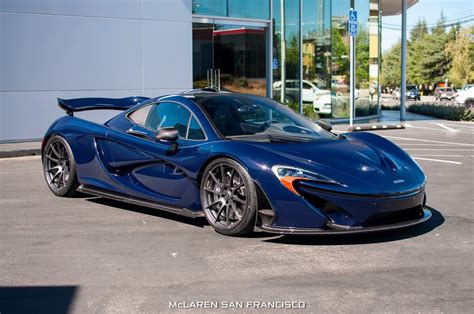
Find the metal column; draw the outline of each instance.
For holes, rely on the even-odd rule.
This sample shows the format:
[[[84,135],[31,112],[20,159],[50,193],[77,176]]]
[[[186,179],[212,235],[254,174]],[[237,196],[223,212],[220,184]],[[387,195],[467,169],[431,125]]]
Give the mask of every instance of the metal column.
[[[299,3],[300,8],[299,13],[299,66],[299,110],[300,114],[303,114],[303,0],[300,0]]]
[[[405,121],[406,117],[406,58],[407,33],[407,0],[402,0],[402,13],[401,48],[401,73],[400,96],[400,121]]]

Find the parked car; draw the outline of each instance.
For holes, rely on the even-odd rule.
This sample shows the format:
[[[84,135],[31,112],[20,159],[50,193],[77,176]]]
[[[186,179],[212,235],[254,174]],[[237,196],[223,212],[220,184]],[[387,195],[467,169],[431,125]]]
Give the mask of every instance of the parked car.
[[[420,101],[419,100],[421,99],[421,95],[419,90],[418,90],[417,86],[413,85],[407,85],[406,90],[406,99],[411,99]]]
[[[456,95],[455,93],[455,100],[457,103],[461,105],[465,105],[467,107],[473,107],[474,105],[474,86],[466,90],[459,91]]]
[[[321,114],[327,114],[325,115],[331,114],[332,110],[332,97],[331,93],[327,93],[329,94],[323,94],[319,96],[314,100],[313,105],[313,109],[316,113]]]
[[[465,91],[471,88],[472,87],[474,87],[474,84],[465,84],[462,89],[464,91]]]
[[[256,229],[278,234],[349,234],[397,229],[422,223],[431,217],[430,209],[426,206],[425,175],[417,163],[398,146],[379,135],[367,132],[333,133],[330,123],[320,120],[314,123],[285,106],[267,98],[251,95],[228,93],[207,89],[191,91],[182,94],[161,96],[150,99],[143,97],[132,97],[120,99],[106,98],[58,99],[60,107],[66,111],[66,115],[54,121],[46,133],[41,146],[44,178],[51,192],[59,197],[71,196],[78,192],[147,207],[195,218],[204,216],[217,233],[236,236],[250,233]],[[113,109],[122,111],[103,125],[75,117],[75,111]]]
[[[419,90],[418,89],[415,85],[407,85],[406,90],[405,98],[408,99],[419,100],[421,99],[421,95]],[[395,99],[400,99],[401,95],[401,93],[400,88],[396,88],[392,93],[392,98]]]
[[[456,91],[451,87],[437,87],[435,90],[434,95],[437,101],[438,100],[444,100],[442,99],[452,100],[456,97],[455,96]]]
[[[323,94],[330,94],[330,90],[324,90],[319,88],[313,83],[307,80],[303,80],[302,96],[303,102],[313,103],[315,99],[319,96]],[[286,80],[286,101],[298,101],[299,97],[299,80]],[[277,81],[273,83],[274,93],[277,94],[281,91],[282,81]]]
[[[392,98],[395,99],[400,99],[400,90],[399,88],[395,88],[392,92]]]

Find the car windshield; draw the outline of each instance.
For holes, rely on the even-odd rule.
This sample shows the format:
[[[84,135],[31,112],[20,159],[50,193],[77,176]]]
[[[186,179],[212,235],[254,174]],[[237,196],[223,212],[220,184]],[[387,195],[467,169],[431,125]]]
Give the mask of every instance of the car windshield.
[[[239,94],[234,94],[230,95],[218,95],[196,99],[196,102],[200,104],[207,113],[213,123],[225,137],[248,139],[264,138],[271,141],[308,141],[326,139],[333,139],[338,138],[331,133],[326,131],[312,121],[305,117],[294,112],[287,107],[267,98],[249,95]]]

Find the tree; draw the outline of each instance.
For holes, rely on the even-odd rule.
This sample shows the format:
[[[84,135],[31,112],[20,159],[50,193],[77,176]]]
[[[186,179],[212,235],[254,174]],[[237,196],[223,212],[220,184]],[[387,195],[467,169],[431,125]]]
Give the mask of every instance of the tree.
[[[457,34],[455,40],[448,43],[445,52],[447,56],[451,61],[449,67],[448,76],[449,80],[456,86],[462,86],[474,80],[474,46],[471,38],[474,36],[474,25],[469,28],[461,29]]]
[[[442,10],[440,16],[435,26],[432,29],[432,35],[441,35],[445,33],[446,28],[445,23],[446,25],[446,19]]]
[[[425,19],[421,19],[423,20],[420,20],[415,24],[410,33],[410,41],[412,42],[420,40],[422,40],[424,37],[425,36],[429,34],[428,31],[428,27]]]
[[[367,86],[361,86],[361,83],[367,85],[369,81],[369,38],[368,33],[365,29],[361,29],[358,34],[356,38],[356,74],[357,84],[356,84],[358,88],[367,88]]]
[[[401,41],[393,45],[384,55],[382,60],[381,83],[384,86],[399,86],[401,79],[400,73],[401,65],[400,57],[401,53]]]

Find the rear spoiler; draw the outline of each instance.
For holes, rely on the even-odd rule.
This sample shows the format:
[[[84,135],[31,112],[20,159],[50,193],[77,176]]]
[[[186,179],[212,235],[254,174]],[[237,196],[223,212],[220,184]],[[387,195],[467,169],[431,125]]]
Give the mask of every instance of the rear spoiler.
[[[133,97],[119,98],[88,98],[66,99],[62,99],[58,98],[58,105],[61,109],[65,110],[67,114],[72,116],[74,112],[93,110],[125,110],[130,108],[137,104],[138,104],[151,98],[136,96],[131,96]]]

